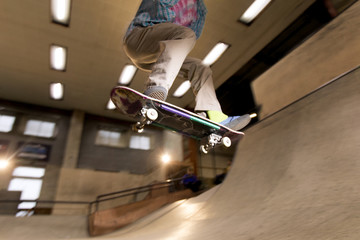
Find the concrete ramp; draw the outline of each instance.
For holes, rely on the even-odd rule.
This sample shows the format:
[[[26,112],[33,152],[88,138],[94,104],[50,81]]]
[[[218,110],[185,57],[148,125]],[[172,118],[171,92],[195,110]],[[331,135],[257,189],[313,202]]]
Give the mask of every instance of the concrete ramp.
[[[96,238],[86,237],[85,216],[77,217],[51,216],[19,219],[4,217],[0,219],[0,239],[112,239],[141,240],[145,239],[182,240],[217,240],[221,239],[230,240],[234,239],[251,240],[360,240],[360,71],[360,67],[352,71],[248,129],[245,137],[237,147],[232,168],[224,183],[197,197],[186,201],[178,201],[116,232]]]
[[[170,210],[150,216],[146,219],[120,231],[101,237],[108,239],[165,239],[169,240],[182,239],[211,239],[278,240],[282,239],[301,240],[360,239],[360,69],[356,69],[252,127],[246,131],[246,136],[238,146],[231,171],[223,185],[199,197],[172,205]]]

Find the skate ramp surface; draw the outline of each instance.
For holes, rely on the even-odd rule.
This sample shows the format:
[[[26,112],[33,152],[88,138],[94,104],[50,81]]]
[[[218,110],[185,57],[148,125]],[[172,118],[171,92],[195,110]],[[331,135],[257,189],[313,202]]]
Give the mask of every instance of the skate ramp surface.
[[[356,69],[248,129],[245,138],[238,144],[231,171],[223,184],[196,198],[174,204],[122,230],[101,237],[101,239],[164,239],[168,240],[185,239],[241,239],[250,240],[257,239],[268,240],[291,239],[297,240],[312,239],[360,239],[360,105],[360,69]]]

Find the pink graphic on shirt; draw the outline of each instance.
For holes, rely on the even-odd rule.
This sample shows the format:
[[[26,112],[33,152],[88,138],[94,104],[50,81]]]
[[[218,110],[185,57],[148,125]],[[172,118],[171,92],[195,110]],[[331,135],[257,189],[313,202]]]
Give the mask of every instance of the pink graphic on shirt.
[[[177,4],[172,7],[171,10],[174,11],[176,16],[173,22],[174,23],[183,26],[190,26],[192,22],[196,20],[197,18],[197,9],[196,0],[179,0]]]

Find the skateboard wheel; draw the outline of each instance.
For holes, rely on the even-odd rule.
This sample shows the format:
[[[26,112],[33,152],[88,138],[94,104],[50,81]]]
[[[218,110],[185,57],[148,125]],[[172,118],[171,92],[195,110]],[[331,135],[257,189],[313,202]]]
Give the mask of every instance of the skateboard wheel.
[[[137,124],[132,125],[132,129],[134,132],[141,133],[144,131],[144,128],[142,127],[141,126],[138,122]]]
[[[156,120],[158,117],[158,113],[155,109],[151,108],[147,110],[146,115],[147,118],[152,121]]]
[[[144,128],[138,128],[137,131],[137,133],[142,133],[144,130]]]
[[[200,147],[200,151],[205,154],[209,153],[208,152],[208,151],[204,145],[201,145]]]
[[[226,147],[230,147],[231,145],[231,139],[229,137],[226,137],[222,138],[222,144]]]

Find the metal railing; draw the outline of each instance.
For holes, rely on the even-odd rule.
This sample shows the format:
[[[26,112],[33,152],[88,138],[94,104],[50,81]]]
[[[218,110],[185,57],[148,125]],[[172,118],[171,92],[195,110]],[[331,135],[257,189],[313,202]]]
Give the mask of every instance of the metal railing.
[[[99,204],[104,202],[122,198],[127,197],[133,195],[133,198],[135,201],[137,194],[149,192],[151,194],[152,191],[167,188],[169,189],[169,192],[174,192],[178,190],[182,190],[183,189],[175,184],[180,182],[183,178],[176,178],[174,179],[170,179],[163,182],[155,183],[134,188],[131,188],[119,191],[109,193],[100,195],[97,196],[95,201],[64,201],[42,200],[0,200],[0,204],[5,203],[11,203],[18,204],[26,202],[30,202],[38,204],[55,204],[78,205],[88,205],[88,213],[90,214],[94,212],[99,210]],[[37,208],[36,207],[33,209],[20,209],[26,211],[31,211]]]
[[[151,193],[151,191],[167,188],[169,189],[169,192],[174,192],[178,190],[182,190],[180,189],[182,188],[176,187],[176,183],[178,183],[183,179],[181,178],[176,178],[174,179],[170,179],[163,182],[155,183],[138,187],[109,193],[100,195],[97,196],[95,201],[91,202],[89,208],[89,212],[92,213],[93,208],[96,211],[100,210],[99,209],[99,205],[100,203],[113,200],[126,197],[131,196],[133,195],[133,199],[135,199],[138,194],[147,192]]]

